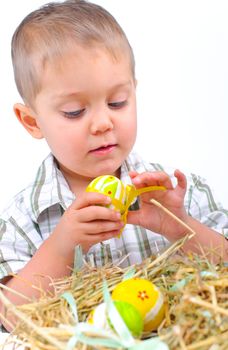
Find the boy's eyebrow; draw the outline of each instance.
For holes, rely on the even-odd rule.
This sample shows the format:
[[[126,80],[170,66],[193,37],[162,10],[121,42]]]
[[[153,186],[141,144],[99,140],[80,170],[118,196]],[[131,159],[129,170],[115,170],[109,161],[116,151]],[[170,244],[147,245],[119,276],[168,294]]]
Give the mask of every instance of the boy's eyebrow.
[[[56,96],[53,98],[57,100],[66,98],[79,96],[84,94],[86,92],[82,91],[76,91],[67,93],[62,92],[56,95]],[[132,86],[132,82],[130,79],[129,81],[114,85],[115,86],[112,86],[108,89],[110,93],[118,89],[130,86],[131,84]]]

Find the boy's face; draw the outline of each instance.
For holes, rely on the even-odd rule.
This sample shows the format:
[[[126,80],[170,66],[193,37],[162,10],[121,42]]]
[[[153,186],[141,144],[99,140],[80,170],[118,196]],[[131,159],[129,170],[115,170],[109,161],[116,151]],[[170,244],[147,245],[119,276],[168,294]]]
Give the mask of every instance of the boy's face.
[[[42,88],[35,100],[33,113],[40,133],[39,137],[45,138],[61,169],[68,180],[80,177],[92,178],[106,174],[116,174],[120,166],[131,150],[134,144],[136,136],[136,108],[135,83],[132,73],[128,55],[124,52],[115,60],[106,50],[93,48],[87,49],[78,47],[51,63],[47,63],[42,76]]]

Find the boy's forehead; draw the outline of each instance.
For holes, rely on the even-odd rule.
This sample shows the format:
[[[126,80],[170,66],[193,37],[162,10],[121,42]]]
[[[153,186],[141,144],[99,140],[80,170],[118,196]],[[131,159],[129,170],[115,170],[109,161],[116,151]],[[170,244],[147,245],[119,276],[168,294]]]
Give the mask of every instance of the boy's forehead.
[[[94,61],[100,58],[106,56],[110,61],[117,62],[124,58],[131,55],[127,54],[127,49],[121,45],[117,46],[114,48],[109,48],[100,43],[94,43],[90,45],[82,45],[72,42],[74,43],[67,44],[59,50],[54,49],[43,55],[43,66],[50,64],[54,64],[60,68],[65,66],[67,63],[67,59],[72,58],[77,59],[92,58]]]
[[[83,47],[79,45],[75,45],[67,49],[63,49],[62,52],[44,58],[42,66],[44,76],[47,71],[52,72],[52,74],[58,73],[59,74],[63,74],[67,72],[71,65],[75,70],[75,66],[76,67],[81,70],[87,71],[91,65],[96,64],[99,66],[99,62],[106,62],[106,64],[112,66],[112,68],[120,66],[121,62],[127,69],[127,71],[131,71],[131,64],[130,55],[126,54],[126,50],[118,49],[112,52],[103,46],[100,45],[88,47]]]
[[[106,49],[98,47],[87,48],[79,47],[78,45],[69,50],[64,50],[60,56],[52,57],[46,60],[42,74],[40,75],[41,79],[41,94],[47,92],[51,94],[53,98],[63,99],[67,97],[82,93],[83,91],[88,90],[88,85],[88,81],[93,82],[98,86],[100,81],[109,91],[124,88],[130,86],[133,80],[133,76],[129,57],[121,51],[117,52],[115,57]],[[91,83],[89,84],[89,88],[92,89]]]

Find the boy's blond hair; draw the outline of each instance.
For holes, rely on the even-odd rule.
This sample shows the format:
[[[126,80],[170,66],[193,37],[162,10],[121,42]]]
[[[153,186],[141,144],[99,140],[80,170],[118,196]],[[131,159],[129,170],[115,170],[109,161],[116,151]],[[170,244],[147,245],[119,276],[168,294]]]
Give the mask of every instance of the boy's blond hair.
[[[53,58],[63,56],[66,50],[70,49],[75,44],[88,48],[95,44],[108,50],[116,60],[120,51],[129,55],[132,72],[134,77],[135,64],[133,52],[126,36],[124,32],[112,15],[100,6],[83,0],[68,0],[63,2],[54,2],[47,4],[25,17],[14,33],[12,40],[12,59],[16,84],[19,92],[25,103],[32,105],[34,99],[41,89],[41,83],[42,73],[45,66],[46,62],[50,62]]]

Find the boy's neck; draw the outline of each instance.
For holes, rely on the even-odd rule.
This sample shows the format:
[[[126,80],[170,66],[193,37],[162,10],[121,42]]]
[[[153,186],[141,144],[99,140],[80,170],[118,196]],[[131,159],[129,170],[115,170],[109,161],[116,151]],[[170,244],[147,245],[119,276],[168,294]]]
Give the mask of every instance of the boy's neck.
[[[94,178],[95,177],[89,178],[91,177],[86,177],[81,175],[68,172],[60,166],[61,167],[59,167],[71,190],[75,195],[79,195],[77,194],[84,192],[86,188],[89,184]],[[113,175],[119,178],[120,176],[120,169],[119,169],[113,174],[109,174],[112,175]],[[103,175],[108,175],[106,174],[100,174]]]

